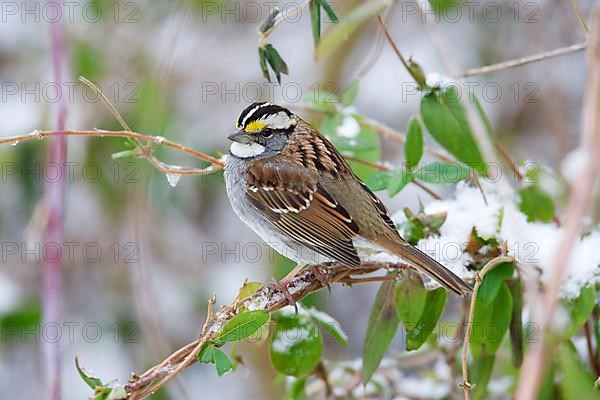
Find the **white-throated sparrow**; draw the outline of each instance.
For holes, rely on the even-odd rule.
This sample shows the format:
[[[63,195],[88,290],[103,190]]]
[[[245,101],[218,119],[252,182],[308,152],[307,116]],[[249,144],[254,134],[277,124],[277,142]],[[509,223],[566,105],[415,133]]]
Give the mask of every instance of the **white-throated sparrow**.
[[[237,122],[238,132],[228,137],[233,141],[225,164],[225,179],[228,197],[237,215],[272,247],[286,257],[303,264],[315,264],[327,261],[334,261],[350,266],[358,266],[361,262],[355,247],[356,240],[364,240],[404,259],[424,271],[445,287],[462,296],[472,291],[471,287],[435,260],[409,244],[399,235],[383,203],[354,175],[346,161],[328,140],[306,122],[284,107],[268,103],[253,103],[241,113]]]

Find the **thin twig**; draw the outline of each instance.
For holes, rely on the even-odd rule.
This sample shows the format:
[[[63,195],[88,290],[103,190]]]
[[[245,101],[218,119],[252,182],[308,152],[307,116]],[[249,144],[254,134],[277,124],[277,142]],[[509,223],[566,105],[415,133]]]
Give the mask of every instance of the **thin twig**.
[[[357,162],[358,163],[371,167],[380,171],[384,171],[389,172],[393,171],[392,169],[382,165],[364,160],[353,157],[344,157],[349,161]],[[436,200],[440,200],[443,198],[440,196],[431,189],[426,186],[414,178],[411,182],[420,189],[424,191],[434,199]]]
[[[500,155],[505,161],[508,167],[512,170],[519,182],[521,182],[524,180],[524,176],[520,171],[517,164],[512,158],[508,152],[500,142],[496,138],[494,141],[494,145],[496,149]]]
[[[412,183],[416,186],[430,195],[430,196],[436,200],[442,200],[442,197],[426,186],[417,180],[413,178]]]
[[[467,357],[470,338],[472,327],[475,305],[479,288],[486,273],[502,263],[513,262],[513,258],[505,255],[501,255],[491,260],[484,266],[480,272],[475,275],[475,283],[472,294],[470,304],[463,343],[462,354],[462,375],[463,381],[461,385],[463,389],[465,400],[469,400],[470,396],[470,390],[473,386],[469,383],[468,374],[468,370]]]
[[[194,174],[211,173],[224,166],[224,162],[206,154],[172,141],[160,136],[152,136],[130,131],[91,130],[65,130],[59,131],[41,130],[37,130],[28,134],[8,137],[4,138],[0,138],[0,145],[9,143],[14,144],[31,140],[63,135],[70,136],[118,137],[138,139],[148,143],[156,144],[175,149],[191,155],[199,159],[210,162],[212,165],[204,169],[195,169],[178,167],[172,172],[182,174]]]
[[[586,34],[590,32],[583,17],[577,3],[577,0],[572,0],[572,5],[575,13],[580,23]]]
[[[600,158],[598,152],[600,145],[600,6],[596,5],[592,17],[588,50],[588,75],[584,102],[581,147],[586,153],[584,157],[584,163],[570,194],[563,226],[563,233],[549,269],[551,273],[550,282],[537,305],[534,314],[534,321],[539,328],[539,339],[531,344],[525,356],[517,388],[514,397],[521,400],[531,400],[536,399],[544,372],[548,366],[546,361],[550,354],[550,345],[547,333],[551,326],[559,300],[560,290],[573,248],[579,237],[583,220],[591,204],[595,185],[600,177]]]
[[[410,75],[413,76],[413,74],[407,62],[400,51],[398,47],[392,38],[388,30],[387,29],[385,24],[380,15],[377,15],[377,21],[380,28],[387,40],[405,68]],[[414,81],[417,81],[416,77]]]
[[[117,120],[125,131],[132,131],[131,129],[122,116],[116,108],[97,85],[81,75],[78,80],[93,90],[100,98],[103,103],[109,110]]]
[[[596,358],[593,344],[592,333],[592,320],[589,318],[583,326],[583,329],[586,340],[586,344],[587,348],[590,365],[592,371],[595,375],[600,377],[600,364]]]
[[[483,75],[498,71],[516,67],[570,53],[581,51],[586,48],[586,41],[569,46],[560,48],[553,50],[508,61],[472,69],[452,75],[454,79],[465,78],[475,76]]]

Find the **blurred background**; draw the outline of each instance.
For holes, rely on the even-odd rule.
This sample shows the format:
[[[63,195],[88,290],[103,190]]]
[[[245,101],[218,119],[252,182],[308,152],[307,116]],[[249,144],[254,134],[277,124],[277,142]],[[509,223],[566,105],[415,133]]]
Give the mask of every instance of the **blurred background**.
[[[205,317],[207,300],[216,292],[218,305],[230,303],[244,280],[265,282],[283,276],[293,265],[275,254],[234,215],[227,201],[221,172],[208,176],[183,177],[175,188],[145,161],[131,158],[111,159],[111,155],[125,149],[122,138],[69,138],[65,242],[70,250],[64,262],[63,320],[50,327],[41,325],[41,271],[45,251],[36,217],[45,182],[54,179],[56,171],[46,166],[49,141],[36,141],[0,147],[0,239],[1,247],[0,302],[0,398],[44,398],[40,344],[45,340],[60,341],[62,390],[64,399],[81,399],[91,394],[74,369],[74,357],[104,380],[127,380],[131,371],[141,372],[196,337]],[[225,153],[238,113],[251,102],[265,100],[286,104],[313,122],[319,116],[303,111],[303,102],[326,90],[338,94],[359,78],[360,89],[354,105],[360,113],[403,132],[409,118],[417,112],[420,97],[390,46],[382,40],[374,19],[363,26],[332,55],[316,62],[307,9],[277,28],[269,38],[288,64],[290,75],[283,77],[281,85],[264,82],[258,62],[256,30],[276,1],[73,1],[61,18],[66,30],[70,70],[63,84],[53,83],[48,22],[56,16],[43,2],[2,1],[0,15],[0,138],[54,127],[58,97],[68,96],[67,129],[121,129],[94,93],[76,81],[80,74],[97,83],[135,131],[164,137],[209,154]],[[584,53],[580,52],[467,80],[491,119],[495,134],[517,160],[531,159],[559,170],[561,159],[575,147],[579,133],[582,94],[586,84]],[[430,12],[461,71],[581,42],[584,37],[569,2],[550,0],[530,2],[499,1],[463,3],[455,0],[438,2],[455,6],[440,14]],[[219,379],[212,367],[194,366],[182,374],[179,380],[154,396],[161,399],[211,398],[281,398],[284,386],[275,384],[265,345],[243,344],[238,347],[245,366]],[[331,294],[319,293],[306,300],[336,318],[349,336],[349,346],[326,342],[326,356],[334,360],[353,360],[361,355],[364,330],[377,285],[360,285],[353,288],[333,287]],[[385,18],[391,33],[403,53],[417,60],[427,73],[445,74],[443,62],[413,2],[396,2]],[[392,200],[380,194],[393,212],[405,207],[416,208],[425,195],[410,187]],[[402,161],[402,145],[381,139],[382,159],[397,164]],[[157,147],[156,156],[172,164],[200,166],[197,160]],[[340,18],[360,1],[330,1]],[[578,2],[585,16],[593,1],[582,0]],[[439,186],[435,190],[444,196],[452,194],[452,187]],[[281,2],[280,8],[298,7],[299,2]],[[402,352],[400,340],[394,349]]]

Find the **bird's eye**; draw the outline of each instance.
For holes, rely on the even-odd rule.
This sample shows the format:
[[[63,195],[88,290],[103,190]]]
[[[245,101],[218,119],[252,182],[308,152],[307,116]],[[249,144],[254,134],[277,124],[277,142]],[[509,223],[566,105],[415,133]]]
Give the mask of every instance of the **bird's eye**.
[[[263,138],[268,138],[272,136],[274,132],[273,130],[266,128],[261,131],[261,136],[265,137]]]

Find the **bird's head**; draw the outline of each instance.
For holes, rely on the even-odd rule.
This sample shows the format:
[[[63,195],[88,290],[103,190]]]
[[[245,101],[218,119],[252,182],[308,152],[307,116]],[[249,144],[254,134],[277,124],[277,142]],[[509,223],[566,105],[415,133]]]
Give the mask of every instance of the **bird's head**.
[[[280,106],[266,102],[254,103],[243,110],[238,119],[236,124],[237,132],[227,138],[233,142],[230,147],[230,152],[235,156],[241,158],[252,158],[277,154],[284,148],[289,138],[293,134],[299,119],[289,110]]]

